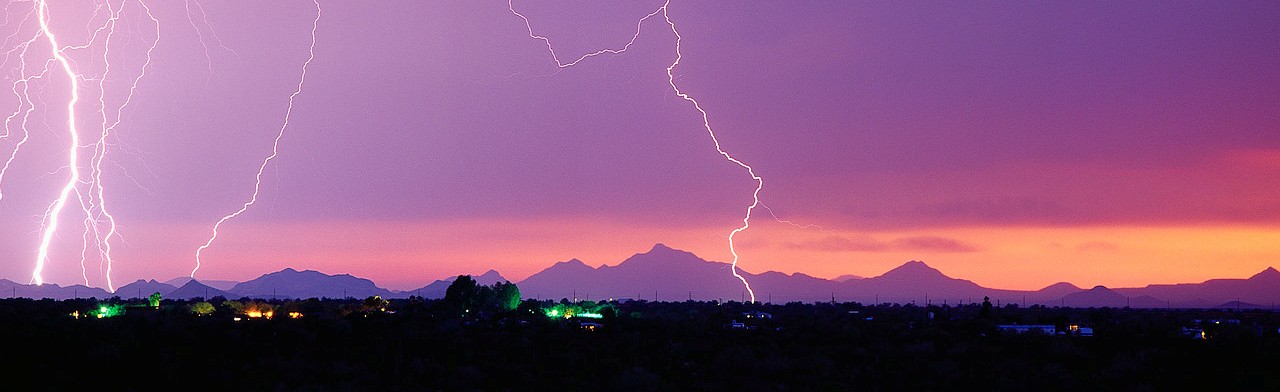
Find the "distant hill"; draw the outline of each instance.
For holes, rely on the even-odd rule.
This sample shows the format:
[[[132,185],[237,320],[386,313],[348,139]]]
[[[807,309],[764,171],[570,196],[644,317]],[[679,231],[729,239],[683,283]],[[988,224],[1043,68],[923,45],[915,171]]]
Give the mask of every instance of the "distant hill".
[[[1064,306],[1079,307],[1122,307],[1129,306],[1128,299],[1125,295],[1118,293],[1103,286],[1099,285],[1091,289],[1066,295],[1060,301]]]
[[[215,288],[224,291],[230,290],[230,289],[240,282],[228,280],[202,280],[199,282],[211,288]],[[192,278],[183,276],[184,277],[179,277],[162,282],[175,287],[180,287],[192,280]]]
[[[774,303],[828,301],[875,303],[955,304],[980,302],[986,296],[996,303],[1077,307],[1194,308],[1226,307],[1273,308],[1280,304],[1280,271],[1270,267],[1246,279],[1213,279],[1198,283],[1149,285],[1145,287],[1112,289],[1100,286],[1087,290],[1063,281],[1035,291],[1005,290],[984,287],[968,280],[953,278],[920,261],[911,261],[877,276],[864,278],[848,275],[829,280],[798,273],[789,274],[771,271],[755,274],[738,269],[760,300]],[[615,265],[589,266],[577,259],[557,263],[517,283],[524,298],[596,300],[614,298],[670,301],[697,300],[744,300],[749,297],[743,283],[731,274],[731,264],[704,260],[691,253],[656,244],[649,250],[632,256]],[[127,298],[144,297],[158,291],[167,298],[227,297],[280,298],[344,297],[362,298],[377,295],[387,298],[404,298],[413,295],[439,299],[456,277],[449,277],[410,291],[392,291],[378,287],[370,280],[349,275],[330,275],[311,270],[301,271],[288,268],[242,283],[226,281],[198,281],[182,277],[165,282],[140,280],[118,288],[117,295]],[[0,297],[54,298],[59,299],[115,296],[101,289],[82,286],[28,285],[0,279]],[[506,280],[495,270],[474,277],[483,286]]]
[[[403,292],[401,294],[420,296],[424,298],[434,299],[443,298],[447,289],[457,278],[457,276],[452,276],[447,278],[438,280],[426,286],[416,289]],[[500,275],[497,271],[491,269],[483,274],[471,277],[480,285],[489,286],[499,282],[508,282],[508,280]]]
[[[740,271],[756,293],[757,300],[778,303],[790,301],[839,301],[950,304],[980,302],[984,296],[1008,304],[1089,307],[1213,307],[1237,300],[1247,303],[1266,305],[1280,297],[1280,271],[1270,268],[1247,279],[1216,279],[1197,284],[1153,285],[1142,288],[1109,289],[1101,286],[1087,291],[1065,281],[1034,291],[1006,290],[983,287],[969,280],[952,278],[920,261],[910,261],[879,276],[828,280],[797,273],[790,275],[772,271],[756,274]],[[746,291],[741,282],[731,275],[729,264],[704,260],[690,253],[657,244],[647,252],[636,254],[616,265],[589,266],[577,259],[557,263],[518,283],[524,296],[545,299],[575,298],[580,299],[628,298],[665,301],[682,300],[743,299]]]
[[[1130,288],[1116,289],[1116,291],[1130,296],[1150,296],[1181,307],[1216,307],[1222,304],[1234,301],[1271,306],[1280,298],[1280,272],[1273,268],[1269,268],[1246,279],[1212,279],[1200,283],[1151,285],[1141,288]]]
[[[524,296],[547,299],[573,298],[584,299],[629,298],[650,300],[675,301],[690,299],[705,300],[715,299],[740,300],[747,296],[743,284],[730,273],[730,264],[703,260],[691,253],[670,248],[662,244],[657,244],[647,252],[634,255],[615,266],[591,267],[576,259],[558,263],[518,283]],[[757,294],[758,300],[789,301],[810,300],[815,297],[827,297],[838,287],[836,282],[801,274],[786,274],[775,272],[753,274],[739,270]]]
[[[1214,306],[1211,308],[1226,309],[1274,309],[1274,305],[1268,304],[1259,304],[1236,301],[1232,301],[1225,303]]]
[[[213,287],[203,284],[199,281],[191,279],[187,283],[165,295],[165,298],[190,300],[191,299],[208,299],[221,296],[229,299],[233,299],[238,297]]]
[[[730,274],[730,264],[702,260],[691,253],[673,249],[662,244],[657,244],[647,252],[634,255],[615,266],[591,267],[576,259],[558,263],[518,283],[523,296],[550,299],[570,298],[587,299],[623,298],[670,301],[684,300],[690,298],[702,300],[712,299],[739,300],[746,296],[746,291],[741,282]],[[758,275],[741,272],[746,277],[758,294],[762,292],[778,293],[777,301],[811,297],[817,292],[828,293],[835,287],[835,282],[800,274],[790,275],[774,272]]]
[[[984,288],[970,281],[952,278],[920,261],[910,261],[879,276],[860,280],[847,281],[841,284],[842,293],[862,302],[885,302],[906,303],[915,302],[919,304],[930,303],[942,303],[981,302],[981,298],[985,296],[996,297],[995,290]]]
[[[1065,296],[1059,300],[1061,306],[1078,307],[1110,307],[1121,308],[1125,307],[1140,308],[1159,308],[1168,306],[1168,302],[1157,299],[1148,295],[1129,296],[1102,286],[1096,286],[1090,290],[1073,293]]]
[[[79,285],[75,285],[63,287],[55,284],[34,285],[18,283],[4,279],[0,279],[0,295],[6,298],[17,297],[40,299],[46,298],[60,300],[79,298],[95,298],[104,299],[114,296],[103,289]]]
[[[547,299],[573,298],[584,299],[626,298],[669,301],[690,299],[701,300],[742,300],[747,297],[744,285],[730,274],[730,264],[704,260],[691,253],[656,244],[651,250],[633,256],[614,266],[591,267],[576,259],[558,263],[518,283],[525,295]],[[757,300],[778,303],[792,301],[856,301],[868,303],[876,301],[905,303],[916,301],[921,304],[927,301],[936,303],[973,301],[980,302],[982,297],[1000,294],[1013,298],[1011,291],[987,289],[967,280],[951,278],[920,261],[911,261],[880,276],[838,282],[797,273],[787,274],[772,271],[756,274],[740,271],[756,294]]]
[[[263,275],[258,278],[235,285],[228,293],[233,296],[245,296],[259,298],[342,298],[346,297],[361,298],[372,296],[392,297],[393,292],[377,287],[373,282],[367,279],[355,277],[347,274],[329,275],[312,270],[298,271],[290,267],[280,271]]]
[[[177,287],[154,280],[147,281],[143,280],[138,280],[134,282],[120,287],[115,290],[115,295],[125,299],[136,298],[147,298],[153,293],[159,292],[162,296],[167,297],[169,293],[177,289]]]
[[[1062,298],[1070,294],[1081,292],[1083,289],[1073,284],[1065,282],[1059,282],[1041,289],[1035,292],[1036,294],[1037,301],[1050,300],[1056,298]]]

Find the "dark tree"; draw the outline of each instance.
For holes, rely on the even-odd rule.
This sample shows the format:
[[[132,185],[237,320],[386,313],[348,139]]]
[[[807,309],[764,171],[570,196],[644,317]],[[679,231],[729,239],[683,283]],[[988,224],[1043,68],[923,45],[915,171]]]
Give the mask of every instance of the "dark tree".
[[[494,287],[479,285],[478,284],[472,303],[468,308],[475,308],[490,309],[498,307]]]
[[[443,302],[452,309],[457,310],[464,310],[473,306],[477,290],[477,283],[468,275],[460,275],[454,281],[446,290],[446,294]]]
[[[491,286],[478,285],[470,276],[464,275],[458,277],[446,290],[444,301],[445,306],[454,311],[468,312],[474,310],[492,310],[507,311],[514,310],[520,303],[520,293],[518,288],[515,284],[507,282],[498,282]]]
[[[508,311],[516,309],[520,305],[521,299],[521,295],[518,287],[513,283],[509,282],[505,283],[500,282],[495,284],[494,290],[496,293],[498,305],[499,309]]]
[[[198,315],[203,316],[211,314],[215,311],[215,307],[211,303],[201,301],[203,302],[197,302],[190,305],[189,306],[190,311],[194,314]]]

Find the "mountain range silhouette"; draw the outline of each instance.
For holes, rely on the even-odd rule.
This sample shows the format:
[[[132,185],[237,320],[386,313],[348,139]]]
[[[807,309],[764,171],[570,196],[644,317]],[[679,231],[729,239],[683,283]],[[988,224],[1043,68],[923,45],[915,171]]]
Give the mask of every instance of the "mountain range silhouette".
[[[956,304],[981,302],[984,296],[999,304],[1009,304],[1083,307],[1186,308],[1236,307],[1273,307],[1280,296],[1280,272],[1271,267],[1246,279],[1212,279],[1201,283],[1157,284],[1133,288],[1108,288],[1100,285],[1087,290],[1063,281],[1035,291],[1008,290],[983,287],[971,281],[951,277],[920,261],[910,261],[877,277],[844,277],[828,280],[799,273],[787,274],[771,271],[755,274],[739,270],[755,292],[757,301],[776,303],[826,301],[874,303]],[[699,300],[746,300],[749,296],[741,282],[730,274],[728,263],[708,261],[688,252],[657,244],[648,251],[634,255],[617,264],[592,267],[577,259],[559,262],[516,283],[525,298],[587,300],[649,300],[672,301]],[[413,290],[399,291],[380,288],[373,281],[345,274],[331,275],[316,271],[287,268],[245,282],[215,281],[211,285],[185,277],[164,282],[140,279],[109,293],[103,289],[76,285],[64,287],[51,284],[35,286],[0,279],[0,297],[52,298],[57,299],[119,296],[123,298],[143,298],[157,291],[167,298],[189,299],[221,296],[227,298],[362,298],[375,295],[387,298],[403,298],[413,295],[429,298],[442,298],[447,287],[457,277],[447,277]],[[473,277],[483,286],[507,280],[494,269]]]

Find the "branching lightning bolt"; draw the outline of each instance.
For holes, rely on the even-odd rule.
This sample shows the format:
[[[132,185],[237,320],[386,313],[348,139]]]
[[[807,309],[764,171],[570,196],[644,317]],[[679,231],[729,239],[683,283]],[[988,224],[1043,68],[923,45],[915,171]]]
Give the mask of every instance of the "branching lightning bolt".
[[[13,135],[12,130],[13,120],[21,114],[22,118],[20,129],[22,133],[22,137],[15,145],[4,165],[0,170],[0,185],[2,185],[6,174],[22,148],[30,140],[30,134],[26,126],[29,120],[30,114],[35,109],[35,104],[31,101],[29,91],[32,80],[41,78],[48,73],[50,64],[46,62],[46,69],[39,74],[27,76],[14,81],[12,88],[12,92],[19,101],[19,107],[5,119],[5,133],[0,139],[8,139]],[[25,51],[41,36],[37,35],[32,36],[29,40],[16,46],[6,53],[5,60],[16,51],[19,55],[19,71],[21,75],[27,75],[26,70]],[[4,195],[3,188],[0,186],[0,201],[3,201]],[[5,39],[6,44],[12,36]],[[18,85],[23,85],[20,92]],[[22,107],[26,107],[25,112]]]
[[[46,225],[43,232],[32,278],[37,285],[43,285],[42,271],[48,258],[49,248],[57,229],[59,217],[69,198],[81,179],[80,175],[78,151],[80,146],[80,137],[76,126],[75,109],[76,104],[79,100],[79,77],[73,69],[69,61],[62,51],[56,37],[49,26],[49,14],[47,0],[37,0],[37,15],[41,33],[50,46],[51,55],[58,63],[71,84],[70,91],[71,96],[67,103],[67,119],[66,123],[70,139],[70,145],[67,158],[69,173],[68,180],[59,193],[59,197],[51,204],[46,215]]]
[[[311,32],[311,40],[308,59],[303,63],[301,75],[294,91],[288,98],[288,103],[282,124],[273,142],[272,153],[263,160],[256,174],[254,189],[250,199],[244,203],[237,211],[224,216],[215,223],[210,238],[196,250],[196,264],[190,275],[193,279],[201,266],[201,258],[203,251],[211,246],[218,236],[218,231],[222,224],[244,213],[257,201],[261,187],[263,175],[267,166],[279,155],[279,145],[288,127],[296,97],[301,94],[306,78],[307,69],[315,56],[316,33],[322,13],[318,0],[313,0],[315,7],[316,13]]]
[[[764,208],[770,215],[777,222],[793,226],[794,227],[802,229],[810,229],[822,232],[829,231],[821,226],[812,224],[802,224],[781,218],[774,212],[772,208],[765,204],[761,204],[760,207]]]
[[[641,18],[636,23],[636,27],[635,32],[629,41],[620,49],[602,49],[582,55],[576,59],[567,63],[562,61],[552,45],[551,41],[548,37],[536,34],[533,29],[531,22],[527,17],[514,9],[513,0],[508,0],[509,10],[525,22],[530,38],[537,39],[544,42],[553,59],[556,63],[557,67],[561,69],[571,67],[586,59],[606,54],[621,54],[628,50],[635,42],[639,37],[644,21],[660,13],[664,13],[666,8],[666,4]]]
[[[548,37],[536,34],[529,19],[514,8],[513,0],[508,0],[509,10],[525,22],[530,38],[544,41],[557,67],[561,69],[573,66],[588,58],[606,54],[621,54],[631,47],[640,35],[643,23],[650,18],[660,14],[676,38],[675,48],[676,56],[674,60],[666,69],[669,85],[677,96],[691,103],[701,115],[704,128],[710,137],[718,153],[731,162],[745,169],[752,179],[757,183],[752,195],[754,201],[746,208],[741,227],[734,228],[728,235],[729,249],[732,255],[731,274],[742,282],[750,296],[751,301],[755,303],[755,294],[747,280],[738,271],[738,263],[740,259],[735,247],[735,236],[749,228],[753,211],[761,205],[759,195],[763,187],[763,178],[756,173],[753,167],[734,157],[723,149],[710,123],[709,116],[698,101],[680,89],[675,81],[674,69],[679,65],[682,58],[681,45],[682,38],[669,14],[670,0],[666,0],[658,9],[637,20],[635,33],[621,49],[603,49],[583,55],[570,62],[562,62]]]
[[[121,0],[117,6],[108,1],[98,2],[91,16],[87,39],[82,44],[64,45],[52,27],[53,15],[46,0],[38,0],[18,25],[14,33],[4,39],[5,46],[22,31],[22,27],[34,16],[37,26],[30,39],[16,44],[4,53],[5,65],[16,53],[18,77],[14,81],[10,90],[18,100],[18,107],[5,118],[3,139],[9,139],[16,127],[21,133],[21,139],[14,146],[0,172],[0,184],[22,148],[32,135],[28,127],[30,116],[37,106],[31,95],[31,84],[37,80],[46,80],[55,68],[68,78],[65,127],[68,137],[66,161],[67,179],[43,214],[34,269],[31,278],[32,283],[44,284],[43,270],[51,260],[51,249],[68,204],[75,203],[84,215],[81,257],[81,269],[85,284],[90,284],[86,265],[90,248],[95,249],[105,268],[104,276],[108,289],[114,291],[111,275],[114,259],[111,254],[111,241],[119,236],[115,217],[106,207],[102,165],[105,161],[109,139],[122,120],[124,113],[151,63],[151,55],[159,41],[159,23],[147,5],[139,0]],[[155,28],[155,39],[151,41],[139,73],[133,77],[127,95],[116,109],[114,119],[110,115],[106,97],[108,80],[113,74],[110,58],[115,34],[123,13],[131,1],[148,17]],[[101,116],[101,127],[95,141],[83,146],[78,120],[84,85],[97,81],[97,111],[87,117]],[[90,68],[80,68],[82,61],[91,67],[94,62],[74,59],[70,53],[83,50],[93,51],[101,43],[102,72],[95,75]],[[28,71],[28,56],[34,45],[42,41],[49,46],[48,58],[43,58],[44,69],[38,73]],[[90,151],[89,158],[82,163],[81,148]],[[0,201],[4,195],[0,189]],[[91,21],[100,21],[96,26]]]
[[[111,271],[114,261],[111,255],[111,239],[117,235],[116,219],[107,209],[102,178],[102,163],[107,153],[107,139],[115,128],[121,123],[125,108],[131,103],[138,86],[138,82],[146,76],[146,71],[152,60],[152,54],[159,42],[159,22],[145,3],[137,2],[155,26],[156,36],[146,52],[146,59],[137,76],[133,79],[124,102],[117,108],[115,120],[108,125],[108,117],[106,113],[105,93],[107,76],[110,72],[110,64],[108,60],[111,39],[115,32],[115,23],[123,9],[123,2],[120,9],[114,13],[109,22],[111,26],[106,39],[107,43],[103,52],[103,60],[106,65],[103,75],[99,80],[99,101],[102,112],[101,132],[96,147],[95,155],[92,163],[93,183],[99,211],[106,221],[108,229],[106,233],[99,242],[101,249],[100,254],[106,263],[106,271],[105,275],[109,291],[115,291],[111,278]],[[86,217],[86,224],[90,224],[94,220],[93,215],[89,213]]]
[[[190,25],[197,36],[197,40],[201,43],[205,59],[209,69],[206,84],[212,79],[214,73],[212,64],[213,60],[209,50],[209,46],[205,40],[201,27],[196,23],[195,16],[198,13],[205,28],[209,30],[210,34],[217,46],[239,58],[239,54],[230,48],[224,45],[221,39],[208,21],[208,16],[200,3],[193,0],[186,0],[184,3],[184,10]]]

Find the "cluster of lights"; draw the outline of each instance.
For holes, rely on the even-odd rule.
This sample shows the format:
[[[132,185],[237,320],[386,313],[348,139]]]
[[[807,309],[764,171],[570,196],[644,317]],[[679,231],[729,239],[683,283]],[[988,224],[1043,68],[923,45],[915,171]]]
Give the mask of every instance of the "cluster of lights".
[[[263,318],[270,319],[274,317],[274,312],[270,310],[264,312],[260,310],[250,310],[246,312],[246,316],[250,318]]]
[[[101,305],[96,309],[90,312],[89,312],[91,316],[99,319],[119,316],[124,314],[125,310],[123,305],[116,304],[114,305]],[[74,313],[74,315],[78,316],[78,312]]]
[[[246,318],[251,319],[273,319],[274,315],[274,310],[258,310],[249,310],[245,312],[244,317],[237,316],[232,318],[235,321],[241,321]],[[295,311],[286,312],[286,316],[291,319],[299,319],[304,317],[303,313]]]
[[[274,317],[274,307],[268,304],[262,303],[252,302],[246,305],[245,316],[255,319],[260,318],[270,319]]]
[[[596,311],[587,311],[576,305],[557,305],[544,311],[544,313],[548,318],[557,319],[563,318],[564,319],[580,318],[599,319],[603,319],[603,314]]]

